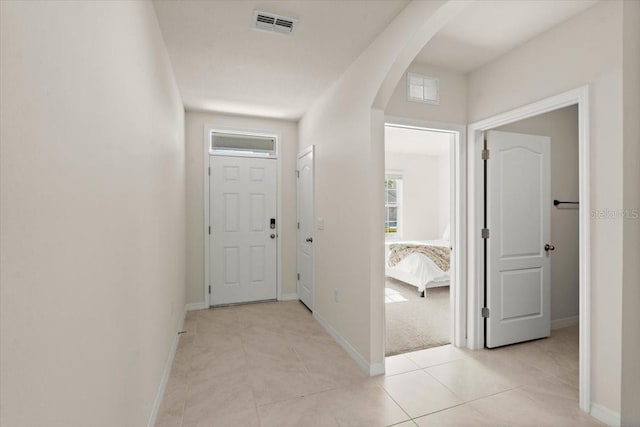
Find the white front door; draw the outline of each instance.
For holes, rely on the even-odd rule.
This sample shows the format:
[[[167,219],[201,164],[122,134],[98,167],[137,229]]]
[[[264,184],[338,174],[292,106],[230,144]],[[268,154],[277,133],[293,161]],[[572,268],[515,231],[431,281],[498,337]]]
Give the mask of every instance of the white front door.
[[[311,310],[313,310],[313,255],[314,219],[313,196],[314,190],[313,149],[298,158],[297,166],[298,178],[297,190],[298,210],[297,258],[298,260],[298,295],[300,300]]]
[[[277,295],[277,241],[276,160],[245,157],[210,156],[210,245],[211,289],[210,304],[216,305],[275,299]]]
[[[487,242],[487,306],[489,310],[486,328],[486,344],[489,348],[550,336],[550,266],[549,251],[544,246],[550,243],[550,138],[546,137],[494,131],[488,131],[487,136],[487,147],[490,153],[487,162],[487,223],[489,231]]]

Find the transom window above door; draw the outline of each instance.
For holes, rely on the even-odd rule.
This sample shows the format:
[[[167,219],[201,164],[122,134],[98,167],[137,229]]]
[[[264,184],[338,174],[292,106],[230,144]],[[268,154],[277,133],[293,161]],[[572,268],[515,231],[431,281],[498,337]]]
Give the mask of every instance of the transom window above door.
[[[277,137],[271,135],[252,133],[224,131],[210,130],[210,137],[209,148],[210,154],[217,155],[226,155],[248,157],[256,157],[277,158]]]
[[[401,235],[401,220],[402,198],[402,175],[395,173],[393,174],[387,173],[385,179],[385,233],[388,238],[399,238]]]

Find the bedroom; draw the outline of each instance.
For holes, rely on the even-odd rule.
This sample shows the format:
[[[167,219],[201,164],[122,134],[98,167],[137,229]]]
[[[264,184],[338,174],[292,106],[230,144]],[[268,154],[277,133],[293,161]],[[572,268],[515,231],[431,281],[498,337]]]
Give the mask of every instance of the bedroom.
[[[388,123],[385,127],[385,258],[386,356],[390,356],[449,344],[451,340],[450,280],[451,270],[450,256],[451,190],[451,155],[453,134],[449,132]]]

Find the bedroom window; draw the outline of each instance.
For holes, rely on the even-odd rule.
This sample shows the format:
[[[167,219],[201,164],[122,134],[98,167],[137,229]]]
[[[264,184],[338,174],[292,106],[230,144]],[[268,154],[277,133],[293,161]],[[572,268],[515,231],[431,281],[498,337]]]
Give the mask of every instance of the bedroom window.
[[[385,233],[387,237],[400,237],[401,226],[400,222],[401,218],[402,178],[402,176],[397,174],[387,174],[385,178]]]

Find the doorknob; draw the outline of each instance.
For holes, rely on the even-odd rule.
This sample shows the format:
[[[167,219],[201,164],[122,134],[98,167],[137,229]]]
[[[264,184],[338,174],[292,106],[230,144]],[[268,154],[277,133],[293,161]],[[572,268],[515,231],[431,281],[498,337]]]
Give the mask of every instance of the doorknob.
[[[306,237],[306,242],[312,243],[313,242],[313,238],[312,237],[308,237],[307,239]]]
[[[276,235],[275,234],[271,234],[270,237],[271,239],[275,239]]]
[[[555,246],[554,245],[546,244],[545,244],[544,248],[546,252],[550,251],[554,251],[555,250]]]

